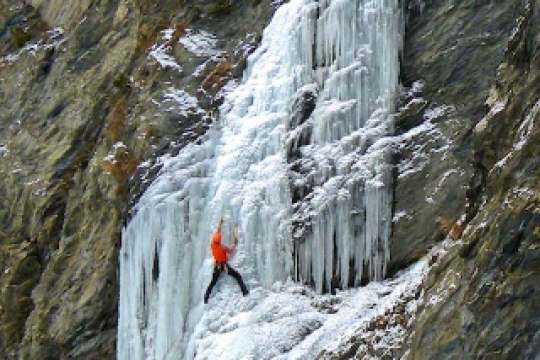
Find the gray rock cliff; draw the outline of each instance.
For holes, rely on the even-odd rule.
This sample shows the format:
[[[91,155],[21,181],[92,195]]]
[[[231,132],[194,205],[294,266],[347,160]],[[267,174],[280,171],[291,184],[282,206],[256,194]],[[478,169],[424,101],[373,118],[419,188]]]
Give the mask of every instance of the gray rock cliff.
[[[186,143],[197,140],[215,118],[227,81],[241,77],[247,55],[254,49],[276,6],[269,1],[204,1],[86,0],[67,5],[62,1],[26,1],[0,0],[0,245],[0,359],[114,359],[118,302],[117,260],[121,228],[130,216],[130,209],[160,168],[159,155],[178,152]],[[403,2],[408,15],[401,73],[404,89],[396,116],[396,178],[390,276],[412,263],[447,238],[455,244],[445,256],[431,258],[432,267],[425,284],[415,296],[423,302],[417,317],[404,320],[408,340],[389,355],[363,348],[354,338],[344,339],[340,354],[321,354],[321,358],[349,359],[366,357],[425,359],[536,359],[540,357],[540,307],[537,286],[540,280],[540,197],[538,175],[540,164],[540,1],[412,1]],[[195,52],[177,39],[187,34],[211,34],[212,51]],[[191,100],[191,105],[180,105],[166,99],[172,92]],[[175,61],[167,65],[158,54],[165,54]]]

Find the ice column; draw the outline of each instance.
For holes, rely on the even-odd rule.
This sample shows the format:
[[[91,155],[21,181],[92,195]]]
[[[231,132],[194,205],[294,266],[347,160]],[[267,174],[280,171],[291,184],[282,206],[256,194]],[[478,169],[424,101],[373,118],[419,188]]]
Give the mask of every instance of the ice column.
[[[327,291],[334,287],[357,285],[364,279],[379,280],[383,278],[390,255],[388,241],[390,230],[392,191],[390,157],[387,136],[392,134],[393,127],[390,115],[393,111],[395,93],[398,89],[399,55],[402,45],[403,23],[401,6],[397,0],[355,1],[336,0],[319,2],[315,18],[306,19],[311,25],[303,27],[309,33],[301,38],[313,41],[313,48],[306,42],[301,48],[309,51],[302,56],[313,69],[310,75],[320,88],[315,109],[307,122],[311,128],[311,142],[297,149],[303,154],[298,161],[304,161],[304,167],[310,167],[311,191],[304,199],[305,203],[294,217],[311,229],[303,239],[295,239],[295,274],[298,279],[313,284],[319,292]]]

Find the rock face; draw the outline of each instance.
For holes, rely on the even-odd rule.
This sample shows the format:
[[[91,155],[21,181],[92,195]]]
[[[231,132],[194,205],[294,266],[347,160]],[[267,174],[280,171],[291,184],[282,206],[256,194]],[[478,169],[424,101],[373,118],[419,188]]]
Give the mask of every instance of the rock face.
[[[473,147],[471,136],[472,128],[487,112],[486,102],[498,68],[503,59],[503,54],[522,9],[509,2],[487,4],[476,1],[467,1],[458,5],[451,1],[436,2],[421,2],[409,8],[402,67],[403,84],[410,89],[397,120],[398,134],[405,137],[397,150],[398,176],[395,195],[396,199],[392,247],[393,267],[398,268],[418,255],[425,253],[426,247],[434,245],[446,236],[440,229],[448,227],[441,223],[468,222],[474,211],[467,208],[468,188],[475,198],[483,180],[482,172],[474,166]]]
[[[255,46],[274,9],[270,2],[205,0],[180,1],[80,1],[67,6],[61,1],[30,0],[23,3],[11,0],[0,0],[0,175],[0,359],[111,359],[115,357],[118,289],[117,276],[119,233],[135,200],[159,169],[158,156],[176,152],[189,141],[195,141],[214,119],[226,82],[241,75],[246,57]],[[540,326],[538,284],[540,280],[540,197],[538,177],[540,162],[540,5],[539,1],[408,1],[408,19],[401,74],[405,90],[396,119],[396,184],[390,271],[391,275],[424,255],[447,236],[457,243],[446,257],[433,260],[434,266],[419,296],[424,300],[419,316],[408,320],[409,339],[395,354],[414,359],[470,358],[533,359],[540,355]],[[199,36],[212,45],[200,51],[177,40],[186,34]],[[154,100],[171,105],[159,107]]]
[[[520,3],[467,1],[458,5],[448,2],[426,6],[425,13],[412,21],[409,34],[410,66],[419,70],[417,75],[426,76],[425,84],[433,83],[433,101],[451,104],[462,111],[473,126],[460,129],[469,133],[461,147],[469,153],[473,174],[468,187],[458,192],[468,200],[464,209],[466,225],[461,244],[435,266],[423,290],[424,306],[419,317],[412,325],[409,359],[470,358],[535,359],[540,356],[540,320],[537,284],[540,279],[540,193],[538,178],[540,159],[540,84],[539,80],[540,52],[540,2],[531,0]],[[442,56],[450,59],[438,73],[444,75],[430,81],[427,69],[437,63],[437,56],[424,55],[422,60],[414,54],[415,42],[423,49],[423,34],[433,34],[439,31],[447,32],[440,39],[448,43],[448,53]],[[448,14],[438,20],[421,19],[427,14]],[[473,45],[464,47],[463,39],[472,35]],[[451,33],[450,26],[460,21],[467,25],[458,25]],[[446,73],[457,75],[447,78]]]

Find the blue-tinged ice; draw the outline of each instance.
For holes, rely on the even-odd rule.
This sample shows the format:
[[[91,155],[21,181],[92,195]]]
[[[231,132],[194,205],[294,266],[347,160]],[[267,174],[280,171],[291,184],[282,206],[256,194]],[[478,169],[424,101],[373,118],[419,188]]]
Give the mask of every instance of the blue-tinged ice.
[[[292,0],[280,7],[264,33],[260,47],[250,56],[242,84],[228,94],[221,109],[219,122],[196,144],[188,145],[177,157],[165,159],[161,174],[140,199],[135,215],[123,231],[120,258],[120,311],[117,354],[119,359],[165,359],[170,348],[182,349],[177,358],[193,358],[195,354],[190,338],[200,318],[200,303],[211,274],[209,239],[220,218],[225,220],[225,243],[229,242],[233,226],[238,226],[240,245],[233,262],[251,288],[271,286],[289,278],[313,285],[319,293],[338,287],[358,286],[363,279],[380,280],[384,277],[388,260],[392,194],[389,142],[384,139],[393,132],[391,115],[398,86],[399,56],[402,39],[402,12],[398,0],[330,1]],[[291,120],[293,100],[305,92],[314,96],[314,108],[307,119]],[[302,167],[302,171],[291,170],[293,163]]]

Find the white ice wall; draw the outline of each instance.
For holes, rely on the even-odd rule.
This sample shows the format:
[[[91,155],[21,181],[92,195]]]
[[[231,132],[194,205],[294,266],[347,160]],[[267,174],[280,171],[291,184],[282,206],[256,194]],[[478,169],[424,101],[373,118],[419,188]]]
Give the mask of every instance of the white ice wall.
[[[120,259],[120,311],[117,355],[119,359],[163,359],[171,345],[186,344],[199,316],[196,310],[211,274],[211,262],[208,247],[209,239],[220,217],[225,215],[225,234],[229,235],[232,224],[239,225],[240,245],[233,263],[243,275],[249,286],[269,286],[290,276],[298,267],[300,280],[313,281],[319,292],[336,274],[341,274],[343,287],[349,282],[349,264],[352,259],[357,271],[353,282],[359,283],[363,267],[368,267],[371,279],[382,279],[387,261],[391,194],[388,149],[384,139],[393,129],[388,113],[392,111],[392,96],[398,85],[398,54],[401,44],[401,11],[396,0],[353,1],[337,0],[329,1],[293,0],[279,8],[264,34],[260,48],[250,56],[242,84],[229,94],[220,112],[220,121],[204,138],[201,143],[188,146],[177,157],[167,158],[161,174],[141,198],[135,215],[123,231]],[[302,155],[316,161],[312,179],[317,184],[311,201],[313,230],[297,248],[294,259],[291,235],[292,204],[285,141],[288,137],[291,100],[298,89],[307,85],[318,90],[317,106],[309,121],[313,126],[311,145],[301,147]]]
[[[317,186],[310,201],[310,214],[300,214],[304,219],[308,216],[312,230],[306,239],[295,245],[295,257],[299,265],[295,270],[299,279],[314,284],[319,292],[330,289],[332,280],[339,280],[342,288],[351,283],[359,284],[363,276],[380,281],[384,276],[389,255],[388,239],[390,230],[391,206],[392,197],[390,155],[385,136],[392,133],[393,127],[389,114],[393,111],[395,93],[398,89],[399,55],[402,44],[403,20],[399,2],[394,0],[372,1],[357,1],[335,0],[320,2],[318,7],[314,5],[299,37],[301,56],[312,71],[307,71],[306,79],[313,79],[319,91],[316,107],[309,121],[312,128],[312,144],[301,148],[303,158],[311,160],[315,168],[311,173]],[[315,44],[315,51],[311,51],[311,44]],[[349,271],[352,264],[355,272]]]

